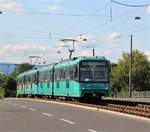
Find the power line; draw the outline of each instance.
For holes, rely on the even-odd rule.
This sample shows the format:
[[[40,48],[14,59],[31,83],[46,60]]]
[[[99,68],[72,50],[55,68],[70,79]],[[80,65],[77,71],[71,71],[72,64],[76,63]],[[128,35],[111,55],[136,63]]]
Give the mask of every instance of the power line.
[[[136,33],[140,31],[145,30],[150,28],[150,25],[149,25],[142,27],[134,30],[133,32],[132,30],[132,34],[135,33]],[[128,32],[128,34],[129,34],[129,33]]]
[[[63,34],[69,30],[69,31],[75,29],[75,27],[77,27],[83,22],[87,20],[89,18],[85,19],[81,21],[80,21],[77,23],[71,26],[64,31],[59,33],[58,33],[54,33],[58,35],[59,34],[59,35]],[[93,15],[99,11],[101,11],[107,7],[108,5],[109,4],[105,4],[105,5],[97,9],[92,13],[89,15]],[[89,17],[88,15],[87,17]],[[108,15],[108,17],[109,17],[109,16]],[[106,18],[106,17],[105,16],[105,18]]]
[[[11,35],[5,35],[2,37],[7,38],[13,38],[26,39],[38,39],[36,40],[40,39],[43,40],[41,39],[46,40],[46,39],[49,40],[49,37],[43,37],[39,36],[41,37],[35,36],[37,37],[29,36],[25,36]],[[54,38],[50,38],[53,39],[59,39],[61,38],[52,37]]]
[[[66,13],[54,13],[42,12],[28,11],[19,12],[17,11],[13,11],[3,10],[2,12],[14,13],[25,14],[40,15],[48,15],[61,16],[65,16],[80,17],[88,17],[86,16],[93,17],[108,17],[108,15],[102,14],[103,15],[97,14],[80,14]]]
[[[58,13],[52,14],[54,13],[40,12],[26,12],[28,11],[23,12],[11,11],[5,11],[7,10],[3,11],[6,12],[10,13],[8,12],[13,13],[18,13],[21,14],[19,13],[26,14],[34,14],[39,15],[37,14],[42,15],[51,15],[66,16],[79,16],[83,17],[81,16],[88,17],[104,17],[105,18],[109,16],[107,15],[95,15],[96,12],[97,14],[97,12],[102,10],[108,6],[108,4],[105,4],[105,5],[95,10],[93,13],[89,14],[68,14]],[[12,38],[20,38],[31,39],[35,39],[33,37],[21,36],[7,36],[5,37]],[[78,25],[76,26],[80,25],[81,21],[78,23],[73,25],[69,28],[66,29],[70,31],[70,29],[74,29],[75,26]],[[65,32],[67,31],[62,31],[64,32],[53,33],[59,35],[64,33]],[[47,39],[45,38],[43,38],[39,37],[39,38],[43,39]],[[85,21],[85,20],[86,19],[82,20]]]
[[[130,13],[138,10],[142,8],[140,8],[136,9],[138,8],[134,9],[130,11],[128,11],[117,17],[111,21],[107,22],[105,22],[99,25],[94,27],[94,28],[89,29],[87,32],[83,33],[84,34],[88,34],[95,31],[96,30],[108,24],[118,20],[123,17]]]
[[[146,7],[150,6],[150,4],[138,5],[134,5],[123,3],[113,0],[110,1],[116,4],[122,5],[122,6],[135,7]]]
[[[150,6],[150,4],[146,4],[146,5],[132,5],[136,7],[136,9],[134,9],[130,11],[128,11],[117,17],[113,20],[110,18],[112,20],[108,22],[107,21],[93,28],[88,30],[88,31],[80,34],[88,34],[100,28],[99,28],[104,26],[110,23],[120,19],[121,18],[125,16],[130,13],[138,10],[141,9],[140,7]],[[112,9],[110,9],[110,14],[109,17],[113,17],[111,16],[112,14],[111,14],[112,13]],[[110,4],[112,2],[116,2],[117,1],[111,0]],[[137,9],[137,8],[139,8]],[[110,6],[111,6],[111,5]],[[130,5],[129,5],[130,6]]]

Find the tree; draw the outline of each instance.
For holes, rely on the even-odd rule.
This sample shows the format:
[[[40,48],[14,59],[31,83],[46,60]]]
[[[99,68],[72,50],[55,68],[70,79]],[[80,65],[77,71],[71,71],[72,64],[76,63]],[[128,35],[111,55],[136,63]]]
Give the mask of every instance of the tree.
[[[18,65],[15,70],[11,75],[12,76],[16,77],[16,76],[25,71],[29,70],[33,68],[33,66],[28,63],[23,63],[19,65]]]
[[[16,97],[16,89],[17,85],[16,84],[16,80],[14,78],[10,77],[9,76],[8,81],[5,88],[5,97]]]
[[[7,84],[8,79],[7,75],[0,73],[0,98],[4,96],[4,90]]]
[[[28,63],[24,63],[22,64],[21,64],[17,66],[15,71],[13,72],[12,73],[8,78],[8,80],[7,84],[5,88],[5,97],[15,97],[16,95],[16,88],[17,86],[16,81],[16,77],[21,73],[28,70],[32,69],[32,65],[31,65]]]
[[[139,90],[137,91],[144,90],[150,90],[150,84],[149,79],[150,81],[150,63],[147,58],[147,56],[137,50],[134,50],[133,53],[133,57],[132,74],[132,90]],[[111,91],[112,93],[119,92],[124,91],[122,92],[128,91],[129,77],[129,66],[130,54],[128,53],[123,53],[122,57],[119,61],[117,65],[117,66],[112,68],[111,77],[111,84],[112,86]]]

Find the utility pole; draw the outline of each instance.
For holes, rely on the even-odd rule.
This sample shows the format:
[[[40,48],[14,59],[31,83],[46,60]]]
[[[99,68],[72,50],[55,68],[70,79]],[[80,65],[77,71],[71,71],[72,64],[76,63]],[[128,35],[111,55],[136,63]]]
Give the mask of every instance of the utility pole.
[[[110,0],[110,5],[109,3],[110,9],[110,23],[112,20],[112,0]]]
[[[95,49],[93,49],[93,57],[95,57]]]
[[[129,97],[132,97],[132,56],[133,58],[132,53],[132,46],[133,42],[132,35],[130,37],[130,62],[129,75]]]

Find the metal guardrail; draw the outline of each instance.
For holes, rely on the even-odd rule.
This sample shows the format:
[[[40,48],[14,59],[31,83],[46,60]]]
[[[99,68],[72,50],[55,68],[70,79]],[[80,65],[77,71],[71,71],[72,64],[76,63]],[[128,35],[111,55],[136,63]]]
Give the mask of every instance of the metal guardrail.
[[[145,98],[150,97],[150,91],[133,91],[132,93],[132,97],[138,97],[141,98],[139,97]]]
[[[150,98],[150,91],[132,91],[132,97],[139,98]],[[117,97],[121,98],[125,98],[129,97],[129,93],[127,92],[119,92],[121,93],[117,93],[116,96]]]

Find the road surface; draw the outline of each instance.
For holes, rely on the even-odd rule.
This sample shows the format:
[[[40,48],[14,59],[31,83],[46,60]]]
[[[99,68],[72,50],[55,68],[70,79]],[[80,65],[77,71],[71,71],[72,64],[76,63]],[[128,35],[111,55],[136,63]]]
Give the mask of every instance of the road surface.
[[[0,132],[149,132],[150,130],[150,121],[146,121],[123,116],[119,115],[117,115],[105,112],[96,111],[80,108],[75,107],[66,105],[58,104],[50,102],[38,101],[27,99],[11,99],[7,98],[9,99],[0,100]]]

